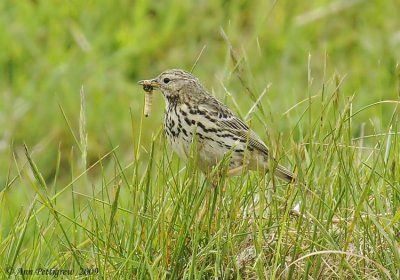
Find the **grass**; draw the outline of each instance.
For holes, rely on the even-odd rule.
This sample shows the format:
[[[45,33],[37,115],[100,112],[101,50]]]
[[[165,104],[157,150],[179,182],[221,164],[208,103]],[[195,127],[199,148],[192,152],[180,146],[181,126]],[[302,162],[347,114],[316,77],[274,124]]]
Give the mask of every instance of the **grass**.
[[[161,278],[286,279],[399,279],[400,161],[399,123],[400,82],[398,24],[397,16],[398,6],[395,2],[341,1],[278,2],[239,1],[204,3],[172,1],[154,5],[146,1],[131,4],[121,1],[110,5],[107,1],[55,3],[2,1],[0,25],[1,39],[0,120],[0,235],[0,278],[38,279],[43,276],[90,279],[157,279]],[[291,185],[254,173],[246,173],[234,178],[221,178],[216,189],[211,188],[207,178],[196,169],[193,161],[181,162],[171,151],[164,138],[162,129],[163,103],[161,96],[155,96],[152,117],[143,118],[143,92],[134,82],[140,79],[153,77],[166,68],[178,67],[190,69],[198,58],[194,72],[210,91],[242,117],[262,137],[281,163],[296,170],[300,183]],[[204,218],[198,222],[198,215],[208,193],[211,197]],[[191,24],[185,24],[189,15]]]

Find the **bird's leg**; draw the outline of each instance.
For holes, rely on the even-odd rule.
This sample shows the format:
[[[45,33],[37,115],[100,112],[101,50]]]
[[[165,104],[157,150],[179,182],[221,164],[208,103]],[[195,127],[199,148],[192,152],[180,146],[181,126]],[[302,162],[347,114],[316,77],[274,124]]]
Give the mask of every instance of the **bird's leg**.
[[[208,207],[211,191],[212,190],[206,190],[205,199],[205,200],[201,209],[199,215],[197,219],[197,223],[199,224],[202,220],[205,214]]]
[[[211,193],[217,189],[220,179],[223,175],[224,171],[223,173],[221,170],[216,170],[216,173],[215,173],[209,177],[208,177],[211,184],[211,188],[207,189],[206,192],[203,205],[199,213],[197,220],[198,224],[201,221],[206,213],[207,209],[208,209]],[[224,185],[222,191],[223,192],[225,191],[226,187],[227,180],[224,180]]]
[[[212,190],[207,190],[205,196],[205,200],[203,205],[198,216],[197,221],[200,222],[204,216],[208,207],[209,202],[211,193],[211,191],[215,189],[218,187],[219,177],[222,176],[223,172],[217,172],[217,173],[211,181],[212,189]],[[228,169],[224,176],[229,177],[239,175],[246,166],[247,165],[242,165],[237,167],[236,167],[229,170]],[[224,180],[224,185],[222,191],[223,192],[225,192],[227,185],[227,180]]]
[[[227,171],[226,176],[229,177],[239,175],[246,166],[244,165],[242,165],[231,169]]]

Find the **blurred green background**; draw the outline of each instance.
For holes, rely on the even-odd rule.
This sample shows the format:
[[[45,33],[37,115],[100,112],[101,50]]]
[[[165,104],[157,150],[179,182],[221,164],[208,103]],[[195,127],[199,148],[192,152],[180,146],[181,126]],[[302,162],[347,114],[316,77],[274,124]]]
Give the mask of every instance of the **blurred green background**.
[[[271,87],[263,102],[267,107],[278,132],[297,135],[296,123],[303,111],[300,107],[284,116],[284,112],[308,96],[321,93],[323,83],[333,84],[334,75],[343,80],[341,90],[344,97],[355,94],[354,111],[378,100],[398,99],[396,68],[400,55],[400,1],[329,1],[325,0],[299,1],[246,1],[242,0],[222,1],[74,1],[20,1],[2,0],[0,6],[0,186],[4,186],[8,179],[17,173],[20,160],[26,161],[22,147],[25,141],[46,180],[54,177],[59,149],[61,153],[60,176],[70,176],[71,153],[76,153],[78,149],[61,111],[63,109],[75,134],[79,135],[80,87],[84,87],[86,102],[86,128],[88,135],[88,161],[89,165],[115,146],[120,145],[119,153],[128,161],[132,160],[133,140],[138,134],[135,130],[142,117],[143,103],[143,90],[136,84],[137,80],[154,77],[167,68],[181,68],[190,70],[202,49],[206,46],[194,72],[209,90],[224,101],[225,87],[242,106],[240,113],[245,114],[254,101],[246,92],[233,72],[234,68],[226,43],[220,35],[220,27],[224,29],[238,54],[251,87],[258,95],[271,82]],[[392,112],[385,105],[370,108],[356,117],[360,124],[365,121],[367,133],[378,133],[389,121]],[[152,117],[144,120],[143,140],[149,139],[162,126],[164,103],[159,94],[154,100]],[[266,134],[259,130],[263,139]]]

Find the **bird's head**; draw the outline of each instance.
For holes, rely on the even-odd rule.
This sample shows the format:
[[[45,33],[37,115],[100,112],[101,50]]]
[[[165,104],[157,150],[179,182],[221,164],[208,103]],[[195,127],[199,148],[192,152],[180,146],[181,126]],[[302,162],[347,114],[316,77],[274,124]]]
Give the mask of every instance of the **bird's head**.
[[[190,73],[186,71],[178,69],[170,69],[172,70],[167,70],[162,73],[157,77],[153,79],[147,80],[142,80],[138,82],[140,84],[149,88],[150,87],[154,89],[159,89],[167,100],[175,99],[179,99],[183,100],[188,99],[194,99],[202,95],[206,92],[203,87],[200,83],[199,80]]]

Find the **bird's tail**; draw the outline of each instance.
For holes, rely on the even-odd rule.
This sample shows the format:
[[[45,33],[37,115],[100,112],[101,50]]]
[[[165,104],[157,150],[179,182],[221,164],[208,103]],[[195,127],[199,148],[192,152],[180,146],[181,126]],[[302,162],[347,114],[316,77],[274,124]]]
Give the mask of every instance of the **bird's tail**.
[[[294,173],[290,171],[282,165],[278,164],[274,172],[275,175],[284,180],[288,182],[294,182],[296,179],[296,177]]]

